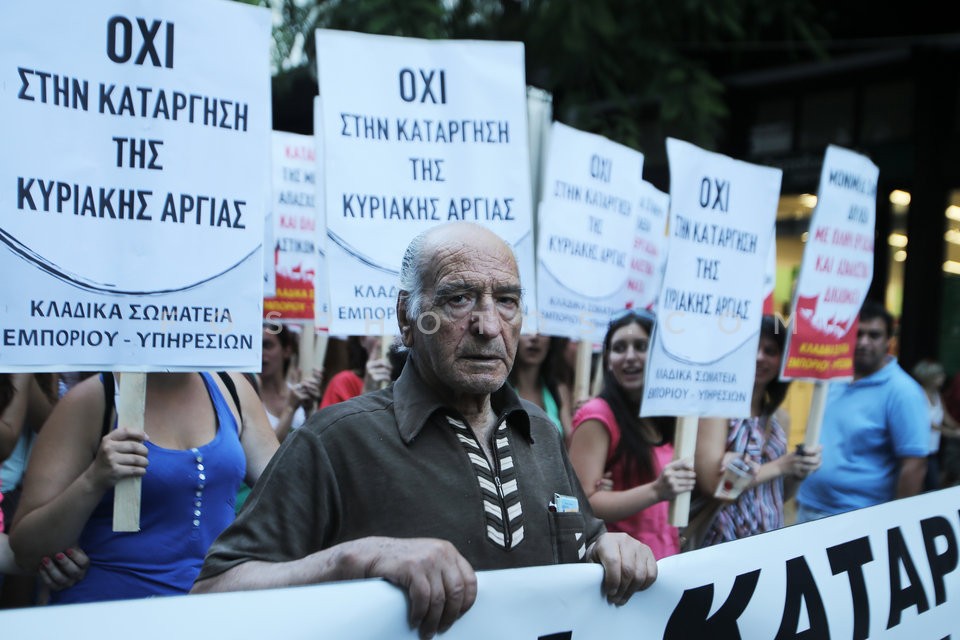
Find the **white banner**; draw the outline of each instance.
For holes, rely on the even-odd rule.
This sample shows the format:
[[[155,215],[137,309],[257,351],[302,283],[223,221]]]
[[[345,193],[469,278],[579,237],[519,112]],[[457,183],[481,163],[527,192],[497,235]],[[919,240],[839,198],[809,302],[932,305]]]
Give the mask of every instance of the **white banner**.
[[[663,279],[666,261],[667,247],[666,232],[670,198],[668,194],[661,192],[645,180],[640,186],[640,202],[629,273],[627,282],[625,307],[640,309],[651,309],[656,305]]]
[[[675,139],[667,139],[671,190],[669,253],[657,313],[658,319],[646,367],[642,416],[706,416],[729,417],[749,416],[762,307],[763,279],[778,202],[782,171],[739,161]]]
[[[543,189],[538,218],[537,284],[540,334],[602,341],[611,314],[623,308],[638,216],[643,160],[641,153],[597,135],[580,131],[554,121],[550,135]]]
[[[516,252],[523,286],[526,290],[525,329],[532,330],[535,326],[532,215],[523,48],[519,42],[434,41],[319,30],[316,38],[323,125],[315,130],[323,136],[325,159],[326,220],[332,333],[372,335],[397,331],[395,309],[400,261],[409,241],[421,231],[446,221],[463,220],[482,224],[500,235]]]
[[[508,640],[608,640],[612,638],[659,638],[667,640],[710,638],[850,638],[935,640],[956,634],[960,617],[960,572],[957,561],[960,530],[960,488],[952,488],[659,560],[659,577],[653,586],[620,608],[607,604],[600,591],[602,569],[596,564],[564,565],[479,573],[477,603],[442,637],[452,640],[483,640],[493,637]],[[27,608],[0,613],[4,638],[87,638],[127,640],[132,634],[139,640],[168,640],[172,638],[281,638],[288,640],[347,637],[352,640],[415,639],[418,634],[407,627],[407,603],[403,591],[383,581],[367,580],[317,586],[224,594],[180,596],[98,604]]]
[[[272,139],[273,212],[276,296],[264,300],[265,317],[273,320],[296,321],[314,321],[314,284],[318,270],[316,191],[317,171],[315,142],[313,136],[274,131]]]
[[[0,240],[0,265],[4,286],[0,311],[0,370],[97,370],[240,369],[259,370],[263,272],[262,263],[263,222],[269,197],[270,73],[269,64],[270,12],[234,2],[100,0],[81,3],[40,0],[0,3]]]

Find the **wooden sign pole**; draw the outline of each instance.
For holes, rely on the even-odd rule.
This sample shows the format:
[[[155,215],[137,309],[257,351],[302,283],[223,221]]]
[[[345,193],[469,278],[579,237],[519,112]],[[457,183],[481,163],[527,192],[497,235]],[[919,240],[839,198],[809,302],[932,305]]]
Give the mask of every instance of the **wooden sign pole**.
[[[382,334],[380,340],[380,359],[388,359],[391,347],[394,339],[394,335]],[[379,383],[379,388],[385,388],[390,382],[385,380]]]
[[[118,426],[133,431],[143,432],[146,391],[146,373],[138,372],[127,372],[119,375],[119,396],[117,400]],[[141,477],[129,477],[121,480],[115,485],[114,496],[113,530],[120,532],[138,532],[140,528]]]
[[[592,342],[588,339],[584,338],[579,341],[577,351],[574,381],[573,396],[574,404],[589,396],[590,373],[592,354]]]
[[[817,381],[814,386],[810,410],[808,417],[803,447],[805,451],[810,451],[819,443],[822,424],[829,385],[829,381]]]
[[[698,427],[698,416],[684,416],[677,418],[676,431],[674,441],[674,450],[673,461],[694,456]],[[669,521],[671,525],[678,527],[684,527],[688,525],[691,493],[687,492],[677,495],[669,504]]]
[[[313,321],[305,321],[302,326],[299,344],[298,358],[298,362],[300,373],[300,380],[304,380],[310,377],[314,368],[315,338],[315,326]]]

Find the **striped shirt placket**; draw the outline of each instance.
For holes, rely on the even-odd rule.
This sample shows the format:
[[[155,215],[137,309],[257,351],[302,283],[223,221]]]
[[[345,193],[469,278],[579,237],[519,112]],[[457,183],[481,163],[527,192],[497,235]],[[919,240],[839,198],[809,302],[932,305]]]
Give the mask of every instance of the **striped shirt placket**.
[[[463,422],[448,416],[448,421],[454,428],[458,439],[465,450],[473,466],[481,491],[488,539],[499,547],[509,550],[520,544],[524,537],[523,516],[517,479],[510,450],[505,420],[498,425],[494,437],[495,443],[494,470],[490,465],[472,430]]]

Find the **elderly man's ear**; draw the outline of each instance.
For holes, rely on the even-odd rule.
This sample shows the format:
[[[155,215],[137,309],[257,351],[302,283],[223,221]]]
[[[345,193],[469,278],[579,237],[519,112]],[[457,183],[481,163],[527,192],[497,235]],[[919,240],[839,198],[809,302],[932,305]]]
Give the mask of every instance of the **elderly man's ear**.
[[[397,300],[397,315],[401,338],[403,345],[408,348],[413,347],[413,325],[414,319],[408,317],[407,309],[408,293],[405,291],[401,291]]]

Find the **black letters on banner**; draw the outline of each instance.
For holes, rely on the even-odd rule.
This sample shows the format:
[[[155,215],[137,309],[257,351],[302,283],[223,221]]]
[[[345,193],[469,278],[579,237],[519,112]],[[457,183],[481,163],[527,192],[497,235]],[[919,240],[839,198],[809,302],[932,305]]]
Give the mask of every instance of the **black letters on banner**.
[[[136,21],[142,41],[139,51],[133,63],[137,65],[143,65],[149,55],[151,65],[158,67],[173,68],[174,24],[170,22],[166,23],[163,46],[164,58],[162,64],[155,42],[163,22],[155,19],[149,26],[144,18],[137,18]],[[117,15],[110,18],[107,23],[107,56],[114,62],[120,64],[128,62],[133,55],[133,25],[127,17]]]
[[[935,590],[935,605],[942,605],[946,600],[946,594],[943,576],[957,569],[958,563],[958,554],[957,541],[952,527],[946,518],[938,516],[922,520],[920,524],[926,552]],[[942,535],[946,540],[947,546],[942,554],[937,554],[935,540]]]
[[[711,178],[704,176],[701,181],[699,197],[699,204],[701,208],[705,208],[717,209],[723,212],[729,211],[729,202],[730,184],[729,180],[723,180],[716,178]]]
[[[916,606],[919,613],[923,613],[929,609],[929,604],[922,586],[918,572],[906,546],[903,536],[898,526],[888,530],[887,536],[888,542],[888,563],[890,583],[890,609],[887,625],[887,629],[897,626],[901,620],[901,615],[904,610],[912,606]],[[909,582],[906,587],[901,588],[900,579],[900,567],[902,563]]]
[[[738,575],[727,599],[712,617],[708,617],[714,594],[714,584],[709,584],[684,591],[680,601],[672,612],[665,629],[663,640],[688,640],[692,638],[711,638],[712,640],[741,639],[737,620],[749,603],[758,582],[761,571],[759,569],[748,573]]]
[[[776,640],[800,639],[817,640],[829,640],[830,634],[825,609],[814,578],[804,557],[800,556],[786,561],[786,594],[781,624],[776,636]],[[802,602],[805,602],[810,627],[802,633],[797,633]]]
[[[410,103],[415,101],[419,98],[420,103],[446,104],[445,79],[445,70],[429,69],[431,70],[418,69],[421,86],[417,76],[412,69],[404,68],[399,73],[400,96],[403,101]],[[434,86],[433,82],[436,77],[439,86]]]
[[[862,566],[873,560],[869,537],[862,537],[827,549],[827,553],[833,574],[847,573],[852,597],[853,625],[853,640],[866,640],[869,635],[869,600]]]

